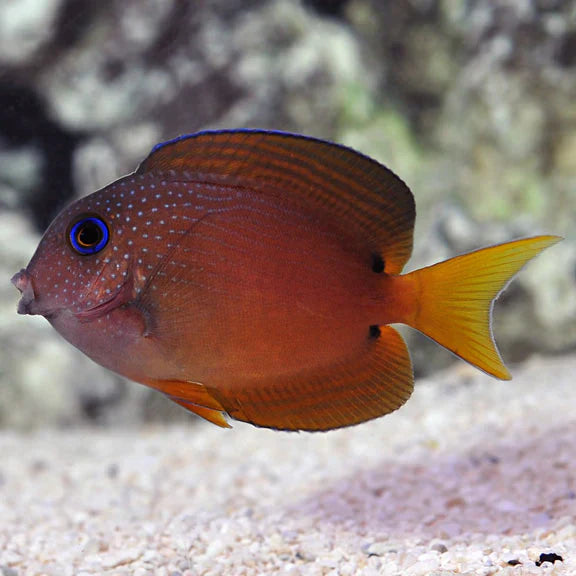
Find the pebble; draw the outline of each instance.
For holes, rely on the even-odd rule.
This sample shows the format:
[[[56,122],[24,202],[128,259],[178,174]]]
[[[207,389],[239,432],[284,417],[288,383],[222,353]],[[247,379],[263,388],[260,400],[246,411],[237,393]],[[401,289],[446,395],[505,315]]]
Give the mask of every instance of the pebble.
[[[363,547],[364,552],[370,556],[383,556],[388,553],[396,551],[390,548],[390,544],[383,542],[376,542]]]
[[[448,549],[445,544],[441,543],[442,542],[438,542],[431,545],[431,550],[435,551],[441,554],[447,553]]]

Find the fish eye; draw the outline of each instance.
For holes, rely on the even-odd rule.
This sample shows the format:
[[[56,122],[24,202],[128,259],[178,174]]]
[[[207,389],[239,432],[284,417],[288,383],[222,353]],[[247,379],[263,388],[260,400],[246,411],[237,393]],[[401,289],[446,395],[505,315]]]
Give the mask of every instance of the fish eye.
[[[104,221],[99,216],[84,216],[77,220],[71,227],[68,234],[68,239],[73,250],[82,255],[91,255],[99,252],[107,245],[109,238],[109,231]]]

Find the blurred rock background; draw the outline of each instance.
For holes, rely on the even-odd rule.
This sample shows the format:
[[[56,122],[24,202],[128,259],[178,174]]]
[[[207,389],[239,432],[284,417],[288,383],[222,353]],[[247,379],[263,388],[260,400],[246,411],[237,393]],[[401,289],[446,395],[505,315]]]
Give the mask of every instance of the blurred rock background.
[[[418,214],[413,268],[488,244],[541,232],[561,234],[567,239],[534,263],[510,287],[497,304],[495,331],[504,358],[512,364],[535,354],[550,354],[576,350],[576,0],[165,0],[4,0],[0,1],[0,352],[0,427],[68,426],[84,422],[132,425],[144,420],[192,417],[155,394],[101,369],[63,341],[43,319],[15,315],[18,294],[8,279],[28,261],[45,227],[64,204],[133,170],[156,142],[203,128],[262,127],[300,132],[345,143],[377,158],[401,175],[416,195]],[[417,376],[448,366],[454,359],[424,337],[409,332]]]

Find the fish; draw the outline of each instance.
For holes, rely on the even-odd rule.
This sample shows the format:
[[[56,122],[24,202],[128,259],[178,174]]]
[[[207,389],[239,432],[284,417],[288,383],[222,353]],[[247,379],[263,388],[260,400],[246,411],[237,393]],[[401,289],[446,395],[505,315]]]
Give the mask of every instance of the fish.
[[[105,368],[157,390],[186,409],[219,426],[230,427],[230,418],[277,430],[324,431],[358,424],[395,411],[407,401],[415,386],[408,345],[393,324],[405,324],[421,332],[472,365],[498,379],[510,379],[492,334],[492,309],[495,298],[527,262],[562,238],[550,234],[524,238],[482,249],[404,274],[403,270],[412,253],[416,211],[414,197],[408,186],[385,165],[346,146],[302,135],[274,131],[241,129],[204,131],[157,144],[134,172],[65,207],[49,226],[28,266],[11,279],[21,294],[18,313],[44,316],[67,341]]]

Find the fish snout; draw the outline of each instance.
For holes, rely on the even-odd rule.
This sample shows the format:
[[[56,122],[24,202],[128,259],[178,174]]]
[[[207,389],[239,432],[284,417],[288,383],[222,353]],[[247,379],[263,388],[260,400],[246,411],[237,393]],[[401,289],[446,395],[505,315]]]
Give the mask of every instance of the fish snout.
[[[20,314],[35,314],[36,312],[32,309],[32,305],[35,301],[35,295],[31,277],[25,268],[13,276],[11,280],[12,284],[21,292],[22,296],[18,304],[17,312]]]

